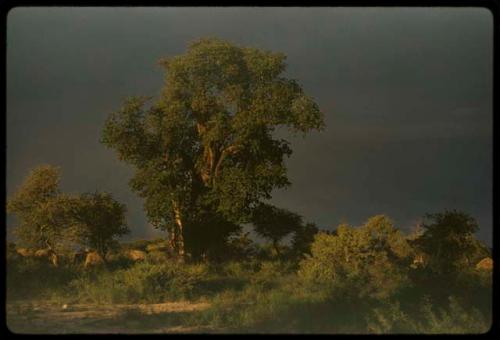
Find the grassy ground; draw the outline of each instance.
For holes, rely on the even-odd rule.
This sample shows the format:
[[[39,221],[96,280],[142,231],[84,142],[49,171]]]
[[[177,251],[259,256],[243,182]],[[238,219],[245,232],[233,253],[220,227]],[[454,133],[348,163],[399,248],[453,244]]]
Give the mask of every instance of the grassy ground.
[[[48,265],[26,262],[8,262],[7,289],[7,325],[12,332],[19,333],[53,334],[66,333],[324,333],[332,334],[403,333],[484,333],[491,325],[491,309],[488,302],[491,298],[489,279],[483,285],[475,275],[471,285],[463,284],[463,289],[453,293],[448,289],[434,292],[424,287],[402,286],[397,293],[384,297],[359,295],[368,284],[364,281],[352,281],[334,288],[308,284],[291,263],[276,261],[231,262],[218,265],[200,264],[179,264],[174,262],[149,260],[143,263],[116,265],[94,270],[68,267],[54,268]],[[443,298],[427,299],[428,294]]]
[[[80,304],[62,306],[58,304],[39,301],[19,301],[7,305],[7,325],[13,333],[44,334],[91,333],[207,333],[223,331],[210,327],[196,327],[184,325],[182,321],[191,315],[207,309],[210,305],[206,303],[192,303],[187,301],[160,303],[162,304],[114,304],[110,305]]]

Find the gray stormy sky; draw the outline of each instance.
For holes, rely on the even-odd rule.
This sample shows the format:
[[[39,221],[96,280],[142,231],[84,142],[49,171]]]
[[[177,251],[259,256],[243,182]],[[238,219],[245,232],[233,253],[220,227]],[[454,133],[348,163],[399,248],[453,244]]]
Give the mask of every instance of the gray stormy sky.
[[[62,189],[68,192],[102,190],[109,191],[129,208],[128,218],[133,238],[159,236],[147,223],[140,200],[127,186],[133,170],[117,160],[115,153],[98,143],[105,116],[119,108],[126,95],[157,95],[163,84],[163,72],[156,62],[160,57],[184,53],[188,41],[205,36],[217,36],[238,44],[284,52],[288,57],[288,76],[297,79],[316,100],[325,115],[327,130],[301,138],[291,138],[294,153],[288,162],[291,188],[275,192],[273,202],[294,211],[325,228],[332,228],[342,222],[358,225],[374,214],[388,214],[400,228],[407,229],[426,213],[455,207],[471,214],[480,222],[479,237],[490,245],[492,234],[492,111],[493,19],[489,10],[478,8],[68,8],[14,8],[7,17],[7,195],[11,194],[35,165],[46,163],[62,166]]]

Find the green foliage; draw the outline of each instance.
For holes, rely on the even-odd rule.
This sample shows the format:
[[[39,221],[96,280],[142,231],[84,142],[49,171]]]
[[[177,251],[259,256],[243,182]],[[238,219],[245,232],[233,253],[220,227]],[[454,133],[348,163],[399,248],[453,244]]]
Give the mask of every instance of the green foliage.
[[[483,257],[488,256],[487,250],[475,239],[474,234],[478,229],[478,224],[473,218],[465,213],[453,210],[442,213],[432,214],[425,215],[431,221],[422,225],[424,233],[413,242],[414,247],[425,254],[426,258],[426,267],[436,275],[452,279],[465,267],[473,266]]]
[[[292,250],[293,254],[292,255],[296,258],[301,258],[306,255],[310,255],[311,245],[314,241],[314,237],[319,231],[318,227],[313,223],[307,223],[304,225],[300,225],[300,227],[296,229],[292,241]]]
[[[454,210],[436,214],[427,214],[427,220],[422,226],[423,231],[421,235],[410,241],[416,252],[422,254],[424,261],[418,269],[412,272],[412,279],[430,296],[439,303],[444,303],[447,295],[466,296],[487,307],[488,294],[490,283],[487,273],[479,273],[475,267],[478,261],[491,255],[487,247],[474,237],[474,233],[478,228],[477,222],[468,214]]]
[[[261,285],[259,286],[270,288],[272,285],[277,284],[285,277],[292,272],[291,268],[289,264],[285,262],[275,261],[268,261],[260,263],[259,270],[254,273],[250,279],[250,282],[254,285]]]
[[[76,222],[76,230],[80,243],[95,250],[104,258],[107,252],[116,242],[116,237],[126,235],[130,231],[126,225],[125,215],[126,209],[125,205],[119,203],[108,193],[100,193],[96,192],[91,194],[86,193],[81,195],[75,199],[75,206],[73,215]]]
[[[182,266],[174,262],[159,264],[154,264],[146,262],[142,262],[125,269],[111,271],[104,269],[85,274],[70,283],[70,291],[78,292],[79,300],[96,303],[136,303],[141,302],[154,303],[198,297],[200,293],[199,289],[207,276],[207,268],[203,265]]]
[[[210,245],[219,244],[237,229],[237,224],[248,222],[252,210],[261,200],[270,198],[271,190],[289,185],[284,159],[292,153],[286,140],[273,138],[273,131],[280,126],[303,133],[324,127],[323,116],[311,97],[307,96],[295,80],[286,79],[282,74],[285,70],[285,55],[278,53],[240,47],[219,39],[201,39],[192,43],[185,54],[162,60],[166,73],[166,85],[158,101],[146,108],[147,98],[134,98],[127,101],[122,109],[108,116],[103,132],[102,142],[117,151],[119,158],[133,165],[136,171],[130,185],[145,201],[145,209],[150,222],[156,227],[168,230],[179,253],[184,253],[184,239],[191,253],[203,254],[209,251]]]
[[[124,235],[129,231],[125,224],[125,206],[115,201],[109,193],[77,194],[70,195],[62,193],[59,188],[60,169],[49,165],[41,165],[32,170],[21,186],[7,202],[7,212],[15,214],[20,223],[13,229],[19,245],[34,249],[52,248],[58,255],[67,254],[77,245],[90,247],[95,249],[103,256],[116,242],[115,237]]]
[[[311,248],[311,256],[307,256],[301,263],[298,275],[309,284],[330,290],[332,294],[341,295],[347,294],[357,297],[385,298],[395,293],[403,286],[408,283],[407,273],[409,265],[410,249],[404,238],[387,217],[380,215],[368,220],[366,224],[358,228],[353,228],[346,225],[339,226],[334,236],[321,233],[317,234]]]
[[[227,290],[215,296],[212,300],[212,307],[197,317],[194,322],[198,324],[209,324],[213,326],[240,332],[261,330],[260,324],[269,320],[276,322],[281,312],[285,310],[291,303],[291,295],[286,291],[270,287],[277,286],[274,280],[278,277],[265,274],[266,279],[262,278],[253,284],[247,284],[240,290]]]
[[[7,212],[15,215],[19,223],[14,230],[19,245],[35,249],[52,248],[60,251],[63,248],[68,247],[67,243],[71,228],[71,198],[61,193],[59,188],[60,174],[59,168],[48,165],[40,165],[31,171],[29,175],[18,189],[7,202]]]
[[[147,251],[148,247],[153,244],[152,243],[151,241],[142,239],[137,239],[139,240],[133,240],[135,241],[121,243],[120,249],[125,250],[132,250],[134,249],[143,251]]]
[[[167,262],[171,260],[167,253],[163,251],[153,250],[147,254],[147,258],[146,259],[149,263],[156,264],[162,264]]]
[[[150,241],[142,240],[140,240],[144,242],[141,244],[137,243],[135,249],[140,249],[148,252],[157,251],[168,251],[170,250],[170,246],[167,240],[165,240],[162,238],[157,238],[155,239]]]
[[[247,233],[243,233],[232,235],[232,237],[228,238],[226,250],[225,259],[228,260],[244,261],[256,256],[258,250],[256,246],[249,236],[249,232],[245,232]]]
[[[491,325],[491,320],[489,320],[478,310],[474,308],[470,310],[465,310],[460,304],[456,298],[450,296],[448,308],[435,311],[431,303],[427,301],[423,304],[422,311],[425,317],[424,322],[418,325],[417,332],[422,333],[429,333],[434,334],[443,333],[475,334],[487,332]]]
[[[492,319],[492,272],[465,265],[456,275],[456,282],[434,291],[436,285],[444,285],[433,272],[425,271],[430,281],[420,280],[419,270],[410,265],[418,249],[414,250],[386,216],[380,215],[372,218],[360,227],[340,226],[332,233],[317,232],[311,245],[311,254],[304,257],[297,272],[295,259],[285,257],[279,261],[264,260],[257,255],[230,261],[211,262],[194,265],[173,260],[164,249],[164,240],[134,242],[131,247],[150,249],[145,262],[122,261],[124,257],[112,257],[106,267],[84,269],[78,266],[64,265],[57,268],[32,258],[22,258],[13,251],[14,244],[8,244],[7,261],[7,301],[21,299],[42,299],[60,303],[126,303],[159,303],[185,299],[210,302],[210,308],[199,312],[175,314],[176,322],[184,326],[216,328],[224,332],[253,333],[402,333],[424,333],[428,334],[449,333],[484,333],[490,328]],[[149,316],[131,313],[130,318],[143,318],[148,322],[154,320]],[[248,240],[243,233],[240,240],[244,247],[248,246]],[[151,248],[152,243],[160,247]]]
[[[279,208],[266,204],[260,204],[254,211],[252,218],[252,223],[256,232],[263,237],[267,238],[272,241],[274,247],[279,257],[280,254],[279,247],[279,241],[289,234],[299,229],[302,223],[302,217],[285,209]]]
[[[41,261],[35,258],[10,257],[7,259],[6,276],[6,295],[8,301],[16,300],[37,299],[48,298],[55,293],[64,291],[71,280],[78,276],[78,269],[70,266],[63,266],[55,267],[51,265],[46,261]]]
[[[221,261],[227,258],[228,248],[228,239],[242,231],[240,226],[225,219],[219,214],[206,213],[200,214],[200,222],[198,223],[192,224],[190,228],[186,229],[184,235],[188,241],[186,244],[186,251],[195,259],[199,259],[204,257],[216,261]]]
[[[384,334],[391,333],[439,334],[474,334],[485,333],[491,327],[491,321],[486,317],[476,308],[466,309],[461,305],[455,297],[449,297],[447,306],[436,308],[429,299],[424,298],[420,301],[418,310],[411,313],[402,311],[399,302],[387,303],[380,307],[374,308],[372,312],[367,316],[367,332]]]

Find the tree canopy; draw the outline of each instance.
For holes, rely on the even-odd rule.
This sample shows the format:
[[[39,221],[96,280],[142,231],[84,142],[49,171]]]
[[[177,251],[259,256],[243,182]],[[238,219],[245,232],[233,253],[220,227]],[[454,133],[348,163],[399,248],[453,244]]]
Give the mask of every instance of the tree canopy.
[[[261,204],[254,210],[254,214],[252,221],[256,232],[261,236],[271,240],[274,248],[277,254],[280,255],[279,246],[279,241],[288,235],[300,229],[302,225],[302,217],[285,209],[279,208],[266,204]]]
[[[14,231],[18,244],[33,249],[51,249],[58,253],[66,252],[78,245],[91,247],[104,255],[117,236],[121,236],[129,232],[125,220],[125,206],[114,200],[110,194],[97,192],[93,193],[73,194],[62,193],[59,187],[60,177],[60,168],[49,165],[40,165],[32,170],[23,183],[7,202],[7,212],[15,214],[19,222]]]
[[[7,202],[7,212],[16,215],[19,223],[15,229],[14,233],[18,240],[19,244],[35,249],[50,248],[54,249],[64,247],[68,230],[71,225],[71,220],[69,216],[69,196],[62,194],[59,189],[60,175],[60,169],[50,165],[41,165],[33,169],[18,189]]]
[[[299,258],[304,256],[310,254],[310,249],[311,245],[314,240],[314,236],[319,232],[319,228],[313,223],[307,223],[304,225],[300,225],[295,231],[293,236],[292,243],[293,255]]]
[[[412,241],[413,246],[420,251],[425,257],[427,262],[426,267],[434,273],[446,279],[450,279],[456,274],[461,272],[463,268],[473,265],[482,258],[489,255],[489,252],[483,244],[475,238],[474,233],[480,228],[474,218],[466,213],[455,210],[448,210],[441,213],[427,214],[426,219],[422,225],[423,232],[419,237]]]
[[[115,241],[115,237],[125,235],[130,231],[127,226],[125,216],[126,209],[125,205],[118,202],[108,193],[102,193],[97,192],[93,193],[85,193],[74,199],[74,209],[73,218],[77,226],[76,231],[79,243],[96,250],[104,259],[107,252],[113,245]]]
[[[283,76],[286,67],[284,54],[247,47],[239,47],[221,39],[205,38],[191,43],[185,54],[160,60],[166,72],[166,83],[157,102],[147,104],[151,98],[137,97],[128,99],[122,108],[108,117],[103,130],[102,142],[117,151],[119,158],[135,167],[135,173],[130,182],[131,186],[145,201],[145,209],[150,222],[155,226],[169,231],[172,245],[182,257],[185,252],[184,238],[189,243],[196,238],[194,230],[209,228],[212,235],[219,234],[218,239],[225,239],[243,223],[249,222],[253,210],[262,200],[271,198],[271,190],[289,185],[284,159],[293,153],[287,140],[275,138],[273,133],[279,126],[303,134],[323,127],[323,116],[314,100],[305,93],[297,81]],[[210,214],[210,220],[225,221],[226,228],[203,224]]]

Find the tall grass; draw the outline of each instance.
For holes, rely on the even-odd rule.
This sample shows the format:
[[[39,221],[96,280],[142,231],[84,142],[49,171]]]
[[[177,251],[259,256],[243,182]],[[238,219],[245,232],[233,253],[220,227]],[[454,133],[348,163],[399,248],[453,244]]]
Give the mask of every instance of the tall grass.
[[[79,301],[95,303],[155,303],[178,300],[199,298],[202,294],[202,283],[210,278],[206,265],[181,265],[173,263],[153,264],[146,262],[142,262],[125,269],[112,270],[101,268],[91,272],[85,273],[69,283],[69,290],[75,292]]]
[[[108,304],[117,303],[157,303],[182,300],[205,300],[211,302],[211,307],[203,311],[179,315],[177,321],[185,326],[208,327],[231,332],[266,333],[457,333],[481,333],[487,331],[491,323],[491,311],[486,304],[475,303],[491,295],[489,277],[484,278],[481,284],[470,283],[474,296],[473,301],[468,297],[450,298],[446,304],[426,297],[428,290],[417,287],[407,287],[398,294],[381,299],[362,297],[358,294],[340,294],[327,285],[311,285],[299,276],[293,263],[276,261],[248,261],[219,264],[181,264],[158,255],[149,256],[146,261],[137,263],[118,261],[103,267],[86,270],[80,267],[67,265],[55,268],[48,264],[30,260],[9,261],[7,273],[7,299],[53,299],[59,302]],[[478,293],[484,287],[484,292]]]

